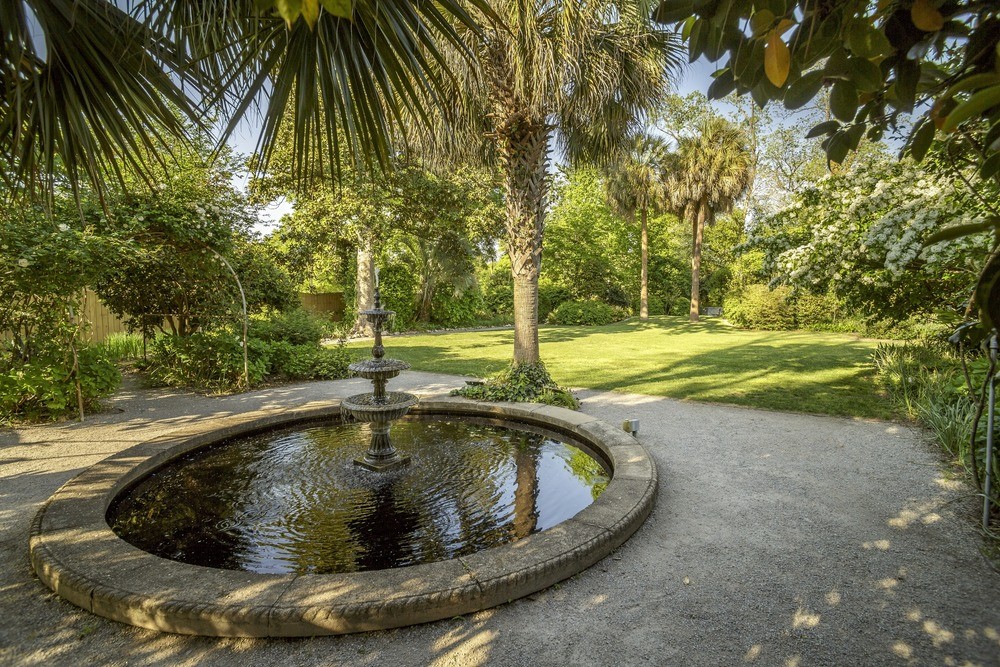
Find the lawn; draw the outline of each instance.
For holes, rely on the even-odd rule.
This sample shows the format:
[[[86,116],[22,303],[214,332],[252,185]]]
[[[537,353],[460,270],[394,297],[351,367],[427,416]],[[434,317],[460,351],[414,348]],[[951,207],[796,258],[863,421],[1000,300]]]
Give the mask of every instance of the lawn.
[[[541,355],[555,380],[564,385],[742,405],[778,410],[870,417],[891,417],[889,405],[876,391],[870,356],[877,343],[848,335],[805,332],[767,332],[738,330],[715,318],[691,325],[685,318],[662,316],[643,323],[635,319],[603,327],[542,326],[540,330]],[[474,332],[396,336],[385,339],[387,355],[407,361],[417,370],[484,376],[501,369],[512,357],[512,330]],[[370,343],[354,343],[359,355]]]

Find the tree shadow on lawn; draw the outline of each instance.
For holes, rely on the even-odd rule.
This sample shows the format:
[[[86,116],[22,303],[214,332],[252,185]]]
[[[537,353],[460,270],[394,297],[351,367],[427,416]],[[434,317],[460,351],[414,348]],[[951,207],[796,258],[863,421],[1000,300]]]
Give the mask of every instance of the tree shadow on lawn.
[[[806,343],[768,344],[766,338],[674,359],[666,352],[663,362],[650,371],[649,351],[636,361],[637,370],[629,371],[628,359],[618,359],[610,366],[605,360],[587,359],[580,364],[555,364],[552,369],[560,382],[595,389],[649,394],[787,410],[873,417],[887,417],[891,412],[867,381],[874,372],[869,365],[855,361],[868,349],[862,345],[837,345],[834,351]]]
[[[666,316],[656,316],[645,322],[635,318],[607,325],[595,326],[545,325],[540,327],[541,343],[557,343],[584,339],[596,335],[604,335],[638,333],[653,333],[658,336],[692,336],[704,334],[723,340],[730,338],[741,340],[752,338],[756,340],[793,340],[797,338],[806,338],[820,345],[823,339],[828,339],[830,344],[844,340],[852,340],[851,334],[823,333],[796,330],[779,332],[739,329],[720,319],[714,318],[704,319],[696,323],[689,322],[686,318]]]

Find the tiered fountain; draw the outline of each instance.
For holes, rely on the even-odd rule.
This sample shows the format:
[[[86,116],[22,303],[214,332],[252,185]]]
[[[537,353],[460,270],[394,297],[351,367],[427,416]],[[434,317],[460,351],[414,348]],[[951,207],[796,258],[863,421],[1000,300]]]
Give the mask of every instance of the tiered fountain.
[[[365,455],[355,460],[355,464],[374,471],[385,471],[408,465],[409,457],[400,455],[393,446],[390,439],[391,422],[405,415],[418,401],[416,396],[403,392],[386,392],[386,385],[389,380],[410,367],[408,363],[394,359],[384,358],[385,351],[382,342],[382,330],[387,319],[396,313],[382,308],[378,278],[378,269],[376,269],[374,308],[360,313],[368,319],[374,330],[374,344],[372,350],[372,359],[352,363],[348,368],[355,376],[371,379],[375,390],[371,393],[354,395],[342,400],[342,410],[358,421],[369,424],[372,432],[370,445]]]
[[[375,307],[362,313],[375,329],[372,358],[349,365],[355,375],[372,380],[374,391],[347,397],[199,421],[152,439],[104,459],[61,488],[40,511],[30,531],[31,561],[40,579],[65,599],[110,619],[168,632],[222,636],[311,636],[382,629],[461,616],[531,594],[579,572],[617,548],[639,527],[653,506],[657,486],[655,465],[635,438],[589,416],[550,406],[502,403],[484,404],[445,395],[424,397],[386,390],[386,383],[410,365],[385,357],[381,332],[392,311],[383,309],[376,275]],[[407,465],[390,440],[390,425],[412,410],[413,415],[395,426],[401,452],[419,452],[420,460],[400,474],[382,472]],[[341,419],[348,416],[371,427],[368,453],[356,460],[367,427]]]

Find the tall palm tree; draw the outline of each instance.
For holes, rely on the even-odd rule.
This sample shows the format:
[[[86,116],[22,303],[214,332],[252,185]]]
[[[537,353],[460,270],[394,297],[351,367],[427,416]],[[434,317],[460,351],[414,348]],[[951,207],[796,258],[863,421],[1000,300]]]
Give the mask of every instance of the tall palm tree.
[[[557,146],[570,161],[605,158],[623,145],[667,92],[670,79],[680,65],[679,40],[650,22],[647,2],[560,0],[494,0],[490,5],[500,21],[486,25],[477,37],[466,39],[479,57],[475,65],[456,63],[451,68],[458,73],[454,95],[460,107],[449,129],[451,136],[437,138],[452,147],[485,148],[474,156],[499,166],[504,180],[506,215],[506,250],[511,260],[514,283],[514,363],[538,363],[538,287],[551,149]]]
[[[636,137],[630,150],[619,157],[606,171],[604,183],[607,197],[615,210],[632,223],[639,214],[641,232],[640,311],[640,320],[648,320],[648,259],[649,251],[648,228],[648,213],[664,205],[668,200],[668,193],[665,182],[665,164],[669,153],[667,144],[663,139],[643,133]]]
[[[718,214],[730,211],[735,202],[747,191],[754,177],[754,157],[749,146],[749,139],[741,129],[723,118],[711,116],[699,121],[694,135],[681,137],[676,150],[669,161],[667,183],[671,205],[692,227],[693,242],[692,251],[692,279],[690,321],[697,322],[699,317],[700,269],[704,227],[713,222]]]
[[[151,177],[150,161],[162,158],[165,136],[183,137],[185,120],[208,124],[205,114],[221,112],[229,133],[250,110],[261,109],[262,127],[259,142],[265,167],[286,106],[293,111],[296,176],[335,171],[339,163],[338,128],[357,162],[385,164],[392,151],[392,132],[402,115],[425,119],[441,103],[448,73],[441,49],[472,57],[457,30],[478,35],[477,21],[467,11],[470,7],[492,17],[486,0],[415,2],[408,0],[304,0],[300,2],[265,0],[7,0],[0,4],[0,171],[15,194],[49,183],[60,166],[74,188],[82,180],[98,185],[117,179],[123,164]]]

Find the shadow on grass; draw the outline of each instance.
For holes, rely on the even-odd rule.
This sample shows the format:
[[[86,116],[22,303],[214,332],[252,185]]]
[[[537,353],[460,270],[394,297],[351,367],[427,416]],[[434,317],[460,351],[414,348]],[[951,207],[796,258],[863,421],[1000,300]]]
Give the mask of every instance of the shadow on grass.
[[[717,319],[691,324],[684,319],[661,316],[646,322],[635,319],[600,327],[545,326],[540,329],[542,356],[554,378],[563,385],[744,405],[782,410],[868,417],[890,417],[891,411],[875,390],[869,361],[871,345],[849,336],[798,332],[763,332],[738,330]],[[509,330],[458,333],[447,336],[397,339],[389,354],[405,360],[418,370],[483,376],[496,372],[509,363],[513,334]]]

